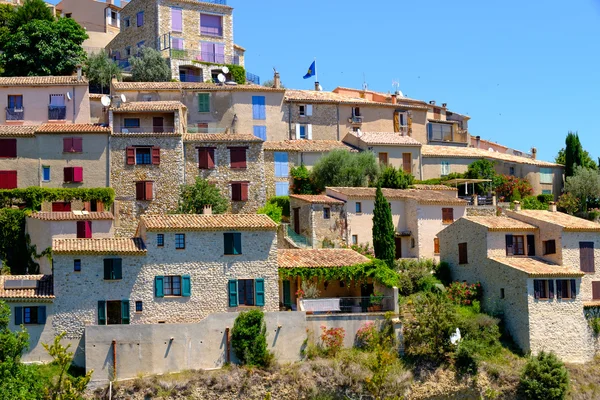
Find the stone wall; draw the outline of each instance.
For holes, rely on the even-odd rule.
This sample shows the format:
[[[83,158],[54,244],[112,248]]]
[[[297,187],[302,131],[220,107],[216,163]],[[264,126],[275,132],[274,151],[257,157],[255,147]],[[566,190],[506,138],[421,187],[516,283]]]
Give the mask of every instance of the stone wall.
[[[289,172],[293,168],[297,167],[298,153],[296,152],[288,152],[288,177],[276,177],[275,174],[274,151],[264,151],[265,186],[266,194],[266,198],[268,199],[276,195],[276,182],[287,182],[290,187],[290,193],[292,193],[291,185],[293,185],[293,181]]]
[[[325,247],[324,242],[326,241],[333,244],[336,248],[346,245],[346,216],[345,205],[339,204],[312,204],[313,236],[313,248],[320,248]],[[324,208],[330,208],[330,219],[324,219]]]
[[[296,124],[312,124],[312,140],[340,140],[343,135],[339,130],[338,119],[338,105],[334,104],[312,104],[312,116],[299,116],[299,105],[305,106],[311,103],[300,103],[295,102],[287,104],[289,106],[284,108],[283,120],[291,123],[290,130],[290,136],[292,139],[296,138]]]
[[[140,216],[144,214],[161,214],[176,211],[178,204],[180,186],[184,183],[183,143],[181,136],[173,135],[149,134],[125,134],[111,136],[111,186],[115,191],[115,202],[114,206],[115,222],[115,235],[123,237],[133,236]],[[126,165],[126,150],[127,146],[156,146],[160,147],[161,158],[160,165]],[[137,201],[135,181],[154,181],[154,189],[153,201]]]
[[[468,207],[467,208],[467,215],[470,216],[496,216],[497,209],[493,206],[470,206]]]
[[[131,47],[131,55],[135,55],[137,51],[137,44],[143,40],[146,46],[155,47],[158,36],[157,22],[158,14],[158,6],[157,2],[144,0],[131,0],[121,11],[121,20],[130,19],[130,26],[126,27],[124,23],[121,24],[121,29],[119,33],[106,47],[107,51],[111,52],[119,51],[122,59],[126,58],[125,47]],[[137,26],[137,13],[142,11],[144,12],[144,24],[140,27]]]

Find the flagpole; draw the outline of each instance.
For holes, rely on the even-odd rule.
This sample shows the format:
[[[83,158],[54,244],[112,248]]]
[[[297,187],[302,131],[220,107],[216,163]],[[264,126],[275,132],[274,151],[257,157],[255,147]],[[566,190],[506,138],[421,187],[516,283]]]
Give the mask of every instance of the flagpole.
[[[316,64],[316,57],[314,58],[315,68],[315,81],[318,82],[318,74]]]

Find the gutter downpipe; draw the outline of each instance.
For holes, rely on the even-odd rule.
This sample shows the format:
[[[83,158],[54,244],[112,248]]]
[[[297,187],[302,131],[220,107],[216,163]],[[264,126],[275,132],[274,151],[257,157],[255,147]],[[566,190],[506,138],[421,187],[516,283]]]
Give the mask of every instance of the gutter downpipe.
[[[117,342],[113,338],[112,342],[113,352],[113,381],[116,381],[117,377],[117,352],[116,348]]]
[[[73,104],[73,119],[72,123],[75,124],[76,120],[76,97],[75,86],[73,86],[73,94],[72,98]]]

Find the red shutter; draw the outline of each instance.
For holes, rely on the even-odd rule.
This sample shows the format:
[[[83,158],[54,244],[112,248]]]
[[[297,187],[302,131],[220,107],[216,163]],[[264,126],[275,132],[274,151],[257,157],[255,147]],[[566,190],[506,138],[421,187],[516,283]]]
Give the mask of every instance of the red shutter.
[[[240,200],[243,201],[248,201],[248,190],[249,184],[246,182],[240,184],[240,192],[241,192],[240,196]]]
[[[592,284],[592,299],[596,300],[600,299],[600,281],[593,281]]]
[[[208,169],[212,169],[215,168],[215,154],[214,156],[215,149],[213,148],[208,148],[207,151],[207,167]]]
[[[84,221],[85,225],[85,238],[92,238],[92,221]]]
[[[579,242],[580,252],[580,268],[582,272],[588,272],[590,273],[595,272],[594,247],[594,242]]]
[[[102,202],[101,201],[97,201],[96,204],[96,211],[98,212],[102,212],[104,211],[104,207]]]
[[[0,158],[16,158],[17,156],[17,139],[0,139]]]
[[[147,182],[144,182],[145,186],[145,194],[144,199],[147,200],[153,200],[153,182],[149,181],[145,181]]]
[[[155,165],[159,165],[160,163],[160,147],[152,147],[152,164]]]
[[[214,148],[210,148],[206,147],[208,148],[198,148],[199,169],[211,169],[215,167],[214,160]]]
[[[63,141],[63,152],[72,152],[73,146],[73,138],[64,138]]]
[[[70,212],[71,210],[71,203],[69,202],[53,202],[52,205],[52,212]]]
[[[82,138],[80,137],[75,137],[73,138],[72,139],[72,147],[74,152],[81,152],[83,151],[82,146]]]
[[[129,165],[135,165],[135,148],[133,147],[127,147],[126,150],[126,164]]]
[[[65,167],[64,170],[64,182],[67,183],[68,183],[73,181],[73,168],[71,167]]]
[[[242,169],[247,167],[246,158],[246,147],[230,147],[230,157],[231,161],[230,166],[233,169]]]
[[[438,254],[440,253],[439,246],[439,238],[435,237],[437,238],[434,238],[434,254]]]
[[[449,223],[453,223],[454,221],[453,212],[453,208],[442,208],[442,215],[443,223],[447,224]]]
[[[136,182],[136,200],[143,200],[145,199],[144,192],[145,187],[143,181],[140,181]]]
[[[13,189],[17,188],[17,171],[0,171],[0,189]]]
[[[239,183],[232,183],[232,201],[241,201],[241,184]]]
[[[83,167],[73,167],[73,182],[79,183],[83,182]]]
[[[77,221],[76,226],[77,224],[77,238],[86,238],[86,227],[85,225],[86,221]]]

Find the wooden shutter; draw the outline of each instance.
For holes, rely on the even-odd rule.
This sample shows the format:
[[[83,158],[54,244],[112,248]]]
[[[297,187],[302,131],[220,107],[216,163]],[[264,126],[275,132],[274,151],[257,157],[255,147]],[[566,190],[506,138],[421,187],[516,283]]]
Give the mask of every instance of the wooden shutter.
[[[506,250],[506,255],[508,256],[513,255],[513,236],[512,234],[508,234],[505,236]]]
[[[152,164],[155,165],[159,165],[160,163],[160,147],[155,146],[153,147],[152,148]]]
[[[600,281],[593,281],[592,284],[592,299],[596,300],[599,299],[600,299]]]
[[[183,275],[182,278],[182,296],[185,297],[190,297],[191,295],[191,279],[190,275]]]
[[[234,244],[233,233],[224,233],[224,253],[225,255],[229,255],[234,254]]]
[[[78,183],[84,182],[83,181],[83,167],[73,167],[73,182]]]
[[[534,291],[534,297],[535,299],[539,299],[540,297],[540,280],[535,280],[533,281]]]
[[[308,124],[307,127],[307,134],[306,132],[307,137],[305,137],[309,140],[311,140],[313,139],[312,134],[312,124]]]
[[[52,212],[70,212],[71,210],[71,203],[67,202],[53,202],[52,205]]]
[[[590,272],[590,273],[595,271],[594,248],[594,242],[579,242],[580,252],[580,268],[582,272]]]
[[[241,187],[241,183],[233,183],[231,184],[232,192],[232,201],[241,201],[241,194],[242,190]]]
[[[12,189],[17,188],[17,171],[0,171],[0,189]]]
[[[14,322],[17,327],[23,323],[23,308],[21,307],[14,307]]]
[[[242,169],[247,167],[246,156],[246,147],[230,147],[230,167],[233,169]]]
[[[143,181],[139,181],[135,183],[136,185],[136,200],[145,200],[144,189],[145,191],[145,182]]]
[[[72,152],[73,150],[73,138],[63,138],[63,152]]]
[[[408,173],[412,173],[412,154],[410,153],[404,153],[402,154],[403,158],[403,168],[404,172]]]
[[[468,262],[467,243],[459,243],[459,264],[467,264]]]
[[[238,305],[238,295],[237,284],[237,280],[229,280],[228,285],[228,289],[229,297],[228,295],[229,303],[229,307],[237,307]]]
[[[151,181],[145,181],[144,184],[144,200],[153,200],[153,182]]]
[[[112,278],[112,265],[113,267],[112,259],[104,259],[104,280],[111,280]]]
[[[83,221],[84,223],[84,238],[92,238],[92,221]]]
[[[554,282],[553,280],[549,280],[548,283],[548,297],[549,299],[553,299],[554,297]]]
[[[562,297],[562,280],[556,280],[556,289],[557,299],[561,299]]]
[[[98,325],[106,325],[106,302],[104,301],[98,301],[98,308],[97,306],[98,314]]]
[[[438,254],[440,253],[439,242],[439,238],[435,237],[437,238],[434,238],[434,254]]]
[[[214,158],[214,153],[215,149],[207,147],[205,148],[198,148],[199,169],[212,169],[215,167]]]
[[[442,215],[443,223],[448,224],[454,222],[453,212],[453,208],[442,208]]]
[[[121,280],[122,278],[122,259],[118,258],[112,260],[113,279],[117,280]]]
[[[64,170],[64,182],[66,183],[73,182],[73,168],[71,167],[65,167]]]
[[[135,148],[133,147],[127,147],[126,150],[126,164],[129,165],[135,165]]]
[[[155,297],[159,297],[160,298],[164,297],[164,277],[162,276],[155,276]]]
[[[38,317],[38,324],[40,324],[42,325],[46,323],[46,306],[39,306],[37,307]]]
[[[249,183],[247,182],[242,182],[244,183],[240,183],[240,200],[243,201],[248,201],[248,195]]]
[[[236,255],[242,254],[242,242],[241,233],[234,233],[233,236],[233,254],[237,254]]]
[[[265,305],[265,288],[264,279],[260,278],[254,280],[255,286],[255,305],[257,306],[261,306],[261,307]]]
[[[86,231],[85,222],[87,221],[78,221],[76,222],[77,238],[85,238],[86,236]]]
[[[121,301],[121,323],[124,324],[129,324],[130,322],[130,301],[127,299]]]
[[[536,255],[535,248],[535,236],[533,235],[527,235],[527,255],[530,256],[534,256]]]
[[[576,285],[576,281],[575,279],[571,279],[570,281],[571,289],[571,298],[574,299],[576,298],[577,294]]]
[[[81,152],[83,151],[82,146],[82,138],[80,137],[75,137],[73,138],[72,139],[72,151],[77,152]]]
[[[17,139],[0,139],[0,158],[13,158],[17,157]]]

